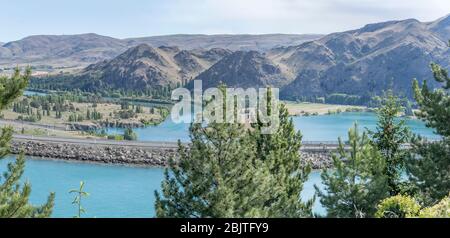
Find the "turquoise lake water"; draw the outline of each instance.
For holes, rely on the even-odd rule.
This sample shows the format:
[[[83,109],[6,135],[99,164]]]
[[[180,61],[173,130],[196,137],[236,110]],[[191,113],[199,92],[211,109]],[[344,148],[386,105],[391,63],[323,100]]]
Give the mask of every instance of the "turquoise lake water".
[[[23,94],[26,96],[45,96],[49,94],[35,91],[25,90]]]
[[[155,199],[154,195],[154,191],[160,189],[161,182],[163,178],[163,169],[159,168],[144,168],[68,162],[27,158],[25,172],[22,178],[23,182],[28,181],[32,184],[32,191],[30,199],[33,204],[41,204],[45,202],[47,197],[50,192],[55,192],[56,194],[53,217],[73,217],[77,212],[76,208],[71,203],[73,199],[73,194],[68,193],[69,189],[78,188],[80,181],[85,181],[85,191],[89,192],[90,196],[83,200],[83,206],[88,212],[82,217],[107,217],[116,218],[120,217],[131,218],[154,217],[154,203]],[[309,180],[304,186],[303,198],[311,198],[314,194],[314,184],[321,185],[320,180],[320,172],[314,171],[310,176]],[[5,171],[7,163],[13,161],[14,157],[11,156],[3,160],[0,160],[0,171]],[[314,208],[315,212],[322,214],[325,212],[317,201]]]
[[[362,131],[364,128],[375,129],[377,119],[374,113],[360,112],[358,113],[341,113],[339,114],[303,117],[298,116],[292,117],[295,127],[302,132],[304,141],[337,141],[339,136],[346,140],[348,130],[356,121]],[[174,123],[169,118],[159,125],[142,128],[134,129],[138,136],[138,140],[143,141],[176,141],[179,139],[185,142],[189,140],[188,134],[189,124],[182,123],[178,124]],[[407,119],[407,124],[414,133],[420,134],[431,139],[438,138],[431,129],[425,127],[424,123],[418,120]],[[124,129],[112,128],[108,128],[108,133],[111,134],[118,133],[122,134]]]
[[[154,217],[154,191],[159,189],[163,178],[163,168],[143,168],[66,162],[49,160],[41,160],[28,158],[23,181],[30,181],[33,189],[31,197],[31,201],[36,204],[40,204],[44,202],[49,192],[57,192],[53,217],[71,217],[77,213],[75,207],[71,204],[73,196],[67,192],[73,188],[78,188],[80,181],[86,181],[86,190],[92,194],[84,202],[84,206],[88,212],[85,217]],[[361,128],[373,129],[376,125],[376,117],[371,113],[343,113],[334,115],[303,117],[293,117],[296,128],[301,130],[304,136],[304,140],[311,141],[336,141],[340,135],[345,139],[349,129],[356,120]],[[175,141],[179,139],[188,141],[188,124],[175,124],[168,120],[158,126],[136,129],[140,141]],[[321,186],[320,171],[314,171],[310,176],[309,181],[304,185],[303,198],[311,198],[314,194],[314,184]],[[417,120],[408,120],[408,124],[414,132],[430,138],[436,138],[432,131],[425,127],[423,123]],[[13,156],[0,161],[0,171],[4,171],[7,163],[12,161]],[[324,210],[317,200],[313,210],[320,214],[324,214]],[[109,133],[121,132],[121,129],[110,129]]]

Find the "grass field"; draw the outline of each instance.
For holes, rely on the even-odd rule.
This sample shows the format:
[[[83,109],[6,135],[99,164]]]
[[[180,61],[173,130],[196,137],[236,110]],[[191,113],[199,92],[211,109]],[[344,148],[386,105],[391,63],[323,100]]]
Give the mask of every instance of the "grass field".
[[[285,103],[288,109],[290,115],[325,115],[325,114],[341,112],[348,111],[363,111],[367,109],[367,108],[362,106],[340,105],[329,104],[311,103],[307,103],[301,102],[303,103],[291,102],[286,101],[283,103]]]

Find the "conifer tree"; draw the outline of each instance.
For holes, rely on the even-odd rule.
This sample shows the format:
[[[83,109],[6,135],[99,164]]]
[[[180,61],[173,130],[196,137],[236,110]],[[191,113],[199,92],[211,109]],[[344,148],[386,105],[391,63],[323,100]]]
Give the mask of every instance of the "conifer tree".
[[[124,135],[123,136],[125,140],[137,140],[137,136],[135,132],[131,129],[133,128],[126,128],[124,132]]]
[[[308,175],[310,169],[302,167],[299,154],[301,135],[295,131],[292,122],[288,118],[287,110],[283,108],[280,113],[280,128],[271,136],[262,136],[258,125],[251,129],[237,123],[226,123],[192,124],[190,130],[191,143],[189,148],[179,145],[180,158],[176,163],[173,159],[170,164],[170,170],[165,171],[165,179],[162,184],[162,194],[156,192],[156,206],[157,217],[311,217],[312,200],[302,204],[300,194],[303,183]],[[272,151],[265,155],[266,150]]]
[[[25,183],[21,186],[19,181],[24,172],[25,160],[23,153],[17,157],[16,162],[8,164],[7,170],[0,179],[0,218],[26,218],[31,217],[40,218],[49,217],[52,213],[54,198],[54,193],[50,194],[46,203],[41,206],[35,206],[29,203],[29,198],[31,191],[31,186],[29,183]],[[15,99],[21,95],[28,82],[31,71],[28,69],[24,75],[21,75],[19,69],[16,69],[12,77],[0,77],[0,110],[4,109],[9,104]],[[9,154],[9,143],[12,138],[13,129],[10,126],[5,128],[2,128],[0,136],[0,159]]]
[[[237,124],[224,124],[212,123],[203,128],[200,124],[193,124],[190,130],[192,147],[186,148],[180,144],[179,149],[180,158],[178,164],[171,160],[170,171],[165,171],[165,179],[162,186],[163,198],[157,192],[156,208],[158,217],[267,217],[268,212],[264,205],[270,190],[270,177],[261,160],[255,159],[255,149],[248,137],[242,132],[243,128]]]
[[[420,191],[422,202],[427,206],[433,205],[445,197],[450,192],[450,96],[449,92],[450,88],[450,79],[447,70],[438,65],[433,63],[431,67],[433,74],[435,80],[442,84],[442,88],[434,90],[430,89],[425,81],[421,87],[416,79],[413,84],[413,88],[415,93],[415,98],[419,106],[419,110],[416,114],[419,118],[425,121],[427,127],[434,128],[436,133],[441,136],[441,140],[437,141],[429,141],[419,136],[415,136],[412,143],[413,149],[410,157],[408,161],[407,171],[410,176],[413,183]]]
[[[280,103],[279,106],[279,126],[276,132],[271,134],[265,134],[261,133],[261,126],[264,124],[260,122],[254,125],[255,130],[250,133],[256,144],[257,152],[257,158],[261,159],[269,168],[269,173],[273,176],[276,183],[272,185],[272,191],[270,200],[271,212],[270,217],[306,217],[311,216],[314,198],[304,203],[301,198],[301,193],[303,189],[303,185],[306,181],[311,171],[311,167],[301,159],[300,151],[302,139],[301,133],[295,129],[293,122],[285,105]],[[268,92],[268,104],[270,105],[272,98],[270,89]],[[269,114],[271,107],[268,105]]]
[[[404,172],[406,158],[407,156],[407,151],[402,146],[409,141],[410,132],[405,120],[395,118],[400,115],[404,110],[399,99],[394,95],[392,91],[388,91],[382,101],[382,106],[377,111],[378,122],[377,123],[377,127],[375,131],[369,131],[374,145],[378,149],[385,160],[386,165],[385,168],[385,173],[387,177],[389,187],[389,191],[391,196],[397,195],[400,191],[401,177],[401,173]]]
[[[385,161],[377,148],[372,145],[368,137],[365,133],[359,136],[357,125],[349,130],[348,136],[349,138],[349,151],[346,150],[345,145],[339,137],[339,143],[338,152],[332,155],[333,165],[333,170],[326,170],[322,173],[321,177],[325,186],[325,192],[314,186],[322,204],[326,209],[329,217],[346,218],[362,218],[373,217],[377,209],[377,203],[388,196],[388,190],[387,179],[384,173],[385,169]]]

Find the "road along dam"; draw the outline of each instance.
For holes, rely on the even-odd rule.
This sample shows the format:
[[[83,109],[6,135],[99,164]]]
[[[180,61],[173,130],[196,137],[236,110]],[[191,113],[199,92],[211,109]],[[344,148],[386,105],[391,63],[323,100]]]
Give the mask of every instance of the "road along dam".
[[[170,158],[178,159],[178,144],[174,142],[147,142],[123,141],[65,138],[15,135],[11,144],[11,153],[19,155],[22,151],[25,155],[42,158],[61,160],[87,162],[111,164],[119,164],[137,166],[145,166],[164,167],[168,165]],[[327,168],[331,166],[331,154],[337,149],[337,142],[304,142],[301,151],[302,160],[306,163],[310,163],[314,169]]]

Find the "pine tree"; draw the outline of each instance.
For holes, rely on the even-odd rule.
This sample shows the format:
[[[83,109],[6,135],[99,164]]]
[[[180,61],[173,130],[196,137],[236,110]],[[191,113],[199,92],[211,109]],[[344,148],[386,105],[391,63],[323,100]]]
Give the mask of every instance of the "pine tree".
[[[271,212],[270,217],[306,217],[311,216],[312,212],[313,199],[304,203],[301,198],[301,193],[303,189],[303,185],[306,181],[311,171],[311,167],[303,161],[301,159],[300,151],[302,139],[301,133],[295,129],[292,119],[289,115],[288,111],[284,104],[279,104],[279,116],[280,124],[276,132],[271,134],[265,134],[261,133],[261,126],[264,124],[260,122],[254,125],[255,130],[250,133],[256,144],[257,152],[256,157],[262,160],[269,167],[269,171],[276,182],[272,187],[273,191],[270,200]],[[268,92],[268,105],[272,102],[270,89]],[[270,107],[268,107],[269,111],[270,114]]]
[[[258,125],[251,129],[237,123],[226,123],[192,124],[190,130],[191,142],[189,148],[179,144],[178,150],[180,157],[177,161],[171,160],[169,168],[165,173],[165,179],[162,184],[162,194],[156,192],[156,201],[155,206],[158,217],[308,217],[312,215],[311,209],[312,201],[302,203],[300,196],[303,183],[309,173],[309,169],[300,166],[299,151],[301,140],[301,135],[296,133],[292,123],[288,118],[286,109],[281,109],[280,129],[272,136],[262,136]],[[271,150],[272,153],[264,154],[264,150]]]
[[[203,128],[200,124],[193,124],[190,129],[191,147],[186,148],[180,144],[179,149],[180,158],[177,164],[172,160],[170,164],[170,172],[166,170],[162,188],[163,198],[156,192],[156,209],[158,217],[255,217],[268,217],[268,212],[264,205],[267,200],[271,184],[270,177],[261,160],[256,160],[252,143],[243,131],[242,127],[237,124],[222,124],[212,123]]]
[[[28,182],[21,186],[19,181],[24,172],[25,160],[23,153],[17,157],[16,162],[8,164],[8,168],[0,181],[0,218],[21,218],[34,217],[36,218],[49,217],[52,213],[54,198],[54,193],[50,194],[46,203],[41,206],[35,206],[29,203],[29,198],[31,191],[31,186]],[[11,77],[0,77],[0,110],[4,109],[9,104],[15,99],[21,95],[28,82],[31,72],[28,68],[25,75],[21,75],[19,69],[16,69],[14,75]],[[9,143],[12,138],[13,129],[10,127],[6,127],[1,130],[0,139],[0,159],[9,154]]]
[[[404,111],[400,101],[393,93],[392,91],[388,91],[382,101],[382,106],[377,111],[377,115],[378,119],[376,131],[369,131],[374,145],[378,149],[385,160],[386,165],[385,168],[385,173],[387,177],[389,187],[389,191],[391,196],[397,195],[400,191],[401,179],[401,173],[404,172],[406,159],[407,155],[407,151],[402,148],[404,144],[409,142],[410,132],[405,120],[398,120],[396,117]]]
[[[332,154],[333,165],[333,169],[323,171],[321,177],[325,186],[325,191],[320,190],[316,185],[315,188],[322,204],[327,210],[329,217],[346,218],[354,218],[373,217],[377,209],[377,204],[389,195],[388,190],[387,179],[385,175],[385,161],[377,148],[372,145],[368,137],[365,133],[359,135],[356,123],[355,126],[349,130],[349,151],[346,150],[345,145],[339,137],[339,145],[337,154]]]
[[[123,138],[126,140],[131,140],[129,141],[137,140],[137,136],[135,132],[131,129],[133,128],[126,128],[124,132]]]
[[[443,85],[441,89],[432,90],[428,88],[426,80],[421,87],[415,79],[413,86],[415,94],[415,98],[418,104],[420,111],[415,114],[420,118],[425,121],[427,127],[434,128],[436,132],[443,138],[439,141],[432,142],[418,136],[415,136],[412,143],[412,151],[407,168],[407,171],[410,176],[412,181],[420,191],[420,196],[424,204],[428,206],[436,203],[447,195],[450,190],[450,96],[449,92],[450,86],[450,78],[447,71],[439,65],[432,63],[431,67],[435,80]]]

